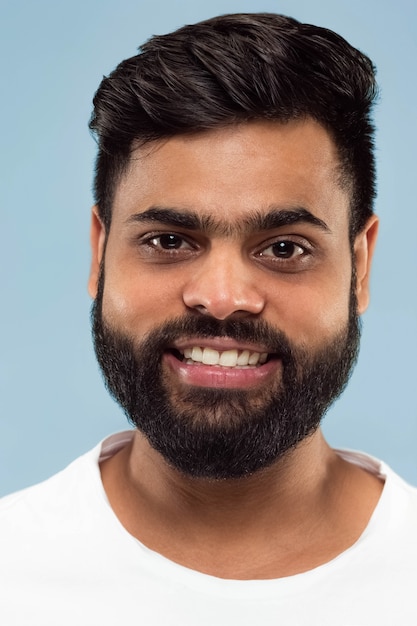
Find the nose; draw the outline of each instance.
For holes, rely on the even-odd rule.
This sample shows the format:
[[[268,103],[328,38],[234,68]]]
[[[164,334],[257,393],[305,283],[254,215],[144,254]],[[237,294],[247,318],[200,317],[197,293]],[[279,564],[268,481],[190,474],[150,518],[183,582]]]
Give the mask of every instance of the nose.
[[[221,252],[210,251],[204,259],[200,259],[198,267],[193,266],[193,275],[186,283],[183,290],[183,301],[187,307],[216,318],[222,320],[234,315],[242,316],[260,314],[264,308],[265,302],[259,283],[257,283],[253,270],[249,266],[251,261],[245,261],[240,253],[231,254],[230,251],[225,250]]]

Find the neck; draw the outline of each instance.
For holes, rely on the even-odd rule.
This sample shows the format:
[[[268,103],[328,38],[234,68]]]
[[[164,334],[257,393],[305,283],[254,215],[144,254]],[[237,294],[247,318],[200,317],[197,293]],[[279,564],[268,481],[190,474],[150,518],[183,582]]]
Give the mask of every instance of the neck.
[[[233,578],[270,577],[295,573],[324,562],[355,541],[366,525],[380,492],[369,475],[342,460],[331,450],[318,431],[270,467],[244,478],[229,480],[212,480],[185,476],[168,465],[140,434],[136,434],[131,444],[102,465],[103,483],[114,511],[127,530],[149,547],[186,566],[216,575]],[[362,494],[366,484],[373,494],[367,505],[362,503],[359,514],[349,523],[351,506],[345,505],[348,500],[358,512],[357,490],[353,483],[362,482]],[[341,539],[328,543],[338,525]]]

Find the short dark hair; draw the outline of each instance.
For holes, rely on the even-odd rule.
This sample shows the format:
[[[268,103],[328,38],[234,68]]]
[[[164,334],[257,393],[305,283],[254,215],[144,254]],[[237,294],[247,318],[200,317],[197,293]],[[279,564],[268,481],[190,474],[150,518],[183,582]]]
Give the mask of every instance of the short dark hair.
[[[181,134],[194,133],[238,123],[264,119],[283,122],[308,117],[317,121],[330,132],[338,149],[341,167],[341,179],[351,191],[350,237],[361,231],[372,212],[375,193],[375,168],[371,111],[377,92],[374,67],[369,58],[332,31],[277,14],[257,13],[223,15],[196,24],[185,26],[170,34],[153,37],[140,48],[138,54],[120,63],[112,73],[102,81],[95,95],[90,127],[98,136],[98,150],[94,188],[100,216],[108,231],[115,189],[127,167],[133,149],[148,142]]]

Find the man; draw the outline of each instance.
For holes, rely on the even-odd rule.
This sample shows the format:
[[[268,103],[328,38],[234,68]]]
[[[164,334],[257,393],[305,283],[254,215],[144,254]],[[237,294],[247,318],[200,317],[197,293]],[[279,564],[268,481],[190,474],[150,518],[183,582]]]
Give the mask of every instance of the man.
[[[359,453],[331,450],[318,428],[323,414],[344,389],[359,351],[359,320],[369,299],[369,275],[378,222],[372,207],[374,192],[371,109],[377,91],[371,61],[334,33],[273,14],[223,16],[148,41],[139,55],[120,64],[102,83],[95,97],[91,126],[99,141],[91,231],[92,259],[89,290],[94,302],[92,318],[95,350],[108,388],[136,428],[113,436],[47,482],[4,499],[0,509],[2,548],[0,617],[2,624],[276,624],[415,625],[417,493],[381,462]]]

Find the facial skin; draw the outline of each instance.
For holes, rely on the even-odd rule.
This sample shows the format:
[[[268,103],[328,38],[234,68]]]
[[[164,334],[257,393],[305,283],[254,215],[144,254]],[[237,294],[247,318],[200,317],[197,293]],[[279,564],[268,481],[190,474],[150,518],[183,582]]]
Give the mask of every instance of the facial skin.
[[[162,379],[172,405],[188,410],[189,418],[195,421],[197,413],[189,413],[195,390],[203,391],[202,398],[243,399],[249,409],[262,408],[264,399],[282,388],[288,351],[273,349],[265,334],[227,333],[227,324],[265,326],[278,333],[283,332],[288,343],[298,355],[298,367],[319,355],[326,360],[323,349],[336,344],[343,355],[348,323],[349,303],[357,301],[358,314],[367,307],[369,263],[376,235],[376,221],[373,217],[354,243],[355,280],[351,299],[352,257],[348,235],[349,193],[339,185],[336,150],[327,132],[312,120],[285,124],[258,122],[187,137],[178,137],[136,150],[130,168],[117,188],[110,231],[107,236],[95,212],[92,225],[93,259],[89,292],[96,298],[99,273],[104,254],[105,281],[100,300],[103,318],[110,329],[137,344],[174,319],[192,319],[193,333],[177,334],[162,355]],[[274,352],[267,362],[256,367],[245,368],[182,362],[176,356],[194,347],[209,348],[233,359],[232,350],[262,354]],[[232,418],[226,402],[202,414],[214,424],[228,425]],[[214,331],[201,338],[198,321],[217,320]],[[294,445],[313,429],[312,423],[288,446]],[[343,387],[351,362],[333,395]]]

